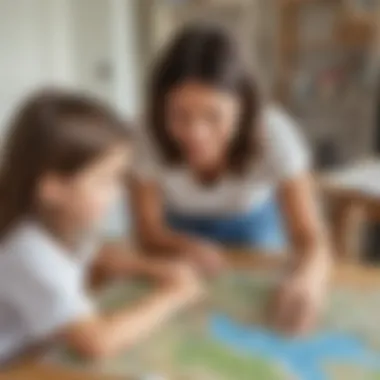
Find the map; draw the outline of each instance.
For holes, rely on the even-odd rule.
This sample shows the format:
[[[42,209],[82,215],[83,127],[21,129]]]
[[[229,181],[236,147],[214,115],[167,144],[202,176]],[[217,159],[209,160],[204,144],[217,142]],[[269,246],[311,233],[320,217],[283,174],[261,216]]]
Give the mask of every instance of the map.
[[[143,343],[119,357],[95,364],[85,363],[63,348],[55,354],[53,360],[85,370],[125,376],[138,380],[250,380],[254,379],[277,380],[380,380],[380,328],[379,315],[375,312],[380,310],[380,291],[373,291],[343,288],[334,288],[330,295],[328,307],[316,332],[308,338],[292,338],[280,336],[266,327],[264,315],[269,296],[277,282],[275,277],[267,273],[238,271],[230,273],[210,284],[209,296],[202,304],[181,314],[161,328]],[[99,303],[102,308],[110,310],[135,301],[150,289],[147,285],[122,283],[110,287],[99,296]]]

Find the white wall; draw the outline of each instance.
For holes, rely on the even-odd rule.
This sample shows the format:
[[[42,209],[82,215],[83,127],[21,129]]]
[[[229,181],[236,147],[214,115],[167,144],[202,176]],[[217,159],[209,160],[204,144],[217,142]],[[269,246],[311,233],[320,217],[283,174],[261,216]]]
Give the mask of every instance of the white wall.
[[[78,87],[96,94],[116,106],[119,111],[126,115],[133,117],[138,113],[140,106],[139,77],[138,62],[136,13],[138,0],[71,0],[72,26],[75,82]]]
[[[38,87],[54,84],[69,86],[91,92],[110,102],[125,115],[135,117],[140,108],[140,77],[138,59],[136,14],[138,0],[0,0],[0,132],[15,106],[25,94]]]
[[[72,23],[71,36],[73,43],[72,47],[73,59],[73,66],[74,82],[77,87],[91,92],[107,100],[111,100],[112,96],[112,87],[111,78],[106,78],[102,72],[108,66],[111,71],[112,60],[111,53],[111,25],[110,4],[110,0],[70,0]]]
[[[66,25],[62,20],[66,19],[64,4],[65,0],[0,0],[0,125],[3,126],[15,106],[24,95],[37,87],[54,83],[68,84],[70,75],[68,67],[69,53],[67,42],[62,36],[66,36]]]
[[[141,109],[142,95],[142,75],[140,62],[141,58],[138,46],[139,35],[138,14],[139,10],[138,5],[139,0],[112,0],[111,9],[111,18],[112,22],[111,26],[112,36],[112,55],[114,63],[115,104],[119,111],[124,114],[135,118]]]

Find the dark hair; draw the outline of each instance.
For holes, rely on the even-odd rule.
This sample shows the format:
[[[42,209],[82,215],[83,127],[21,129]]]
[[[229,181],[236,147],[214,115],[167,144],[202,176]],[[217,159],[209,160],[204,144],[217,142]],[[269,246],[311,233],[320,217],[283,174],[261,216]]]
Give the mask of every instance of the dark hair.
[[[36,188],[40,177],[49,171],[54,171],[63,175],[72,175],[79,171],[113,146],[128,139],[128,133],[122,122],[105,106],[92,98],[57,90],[47,90],[34,95],[21,106],[11,123],[5,146],[0,168],[0,238],[21,218],[31,212],[34,205]]]
[[[229,154],[229,166],[232,171],[241,171],[251,159],[257,148],[256,137],[259,109],[259,100],[258,89],[255,82],[247,70],[238,44],[230,33],[220,26],[215,24],[193,24],[184,28],[177,36],[154,67],[149,90],[148,107],[148,123],[152,137],[157,144],[163,160],[169,164],[176,164],[182,160],[181,151],[167,131],[165,115],[165,103],[167,94],[177,85],[188,80],[195,80],[236,93],[240,98],[242,106],[242,112],[237,135],[231,146]]]

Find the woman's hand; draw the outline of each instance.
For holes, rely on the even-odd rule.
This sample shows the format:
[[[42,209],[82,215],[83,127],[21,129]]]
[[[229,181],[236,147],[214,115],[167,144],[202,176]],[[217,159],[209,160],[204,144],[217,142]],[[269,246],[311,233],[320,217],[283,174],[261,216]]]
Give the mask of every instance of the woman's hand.
[[[331,259],[319,257],[308,261],[301,265],[290,274],[280,286],[275,296],[272,312],[272,322],[274,327],[285,333],[302,335],[307,333],[314,328],[324,307],[324,302],[326,294],[331,266]]]
[[[189,241],[186,245],[185,251],[184,253],[187,260],[199,271],[207,276],[214,276],[220,273],[224,269],[226,265],[226,261],[223,254],[223,248],[216,244],[211,242],[200,240],[189,240]]]

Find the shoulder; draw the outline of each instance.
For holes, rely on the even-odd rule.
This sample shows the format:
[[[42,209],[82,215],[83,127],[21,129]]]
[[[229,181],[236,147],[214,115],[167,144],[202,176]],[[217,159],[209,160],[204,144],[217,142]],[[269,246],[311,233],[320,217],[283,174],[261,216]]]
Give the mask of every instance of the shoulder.
[[[2,272],[2,276],[9,277],[7,284],[11,285],[15,282],[19,282],[17,286],[21,286],[41,289],[45,288],[54,291],[61,287],[71,270],[68,260],[49,236],[49,235],[33,223],[24,222],[19,225],[10,232],[1,243],[1,252]]]
[[[92,304],[88,299],[81,284],[80,278],[74,268],[74,259],[71,265],[70,258],[65,256],[43,230],[33,224],[25,223],[15,228],[1,243],[0,270],[0,289],[1,299],[5,300],[16,309],[30,338],[43,337],[59,329],[83,316],[93,312]]]
[[[284,110],[277,106],[270,106],[264,110],[262,121],[262,140],[265,158],[268,160],[277,177],[286,178],[292,177],[304,171],[308,170],[310,162],[310,153],[300,127],[296,121]]]
[[[268,137],[274,138],[278,137],[283,138],[289,137],[289,135],[299,134],[300,127],[293,117],[282,108],[276,105],[271,105],[264,109],[263,114],[262,120],[264,132],[264,135]]]

